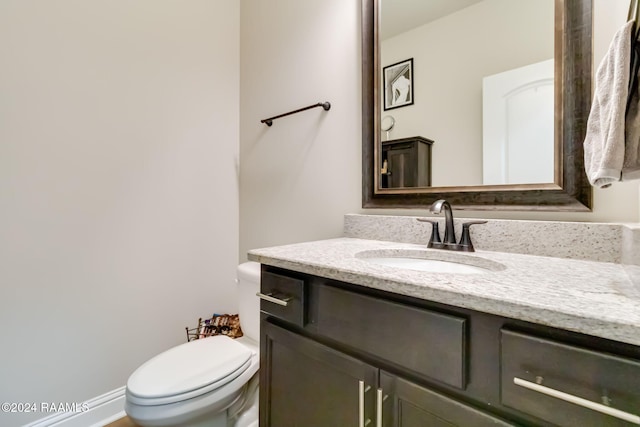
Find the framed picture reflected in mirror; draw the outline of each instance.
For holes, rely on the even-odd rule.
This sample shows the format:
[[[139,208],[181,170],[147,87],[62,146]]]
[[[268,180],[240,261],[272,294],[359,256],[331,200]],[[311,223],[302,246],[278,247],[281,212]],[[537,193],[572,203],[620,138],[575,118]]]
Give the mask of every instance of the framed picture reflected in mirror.
[[[384,110],[388,110],[414,104],[413,87],[414,87],[413,72],[413,58],[405,60],[388,66],[383,68],[383,82],[384,104]]]

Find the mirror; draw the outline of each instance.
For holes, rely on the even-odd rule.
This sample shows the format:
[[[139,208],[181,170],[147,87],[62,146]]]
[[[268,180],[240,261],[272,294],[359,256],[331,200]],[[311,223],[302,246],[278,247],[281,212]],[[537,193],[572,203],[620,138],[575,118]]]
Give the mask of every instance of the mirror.
[[[390,16],[394,9],[386,6],[387,0],[363,0],[363,207],[426,207],[439,198],[446,198],[459,209],[585,211],[591,208],[591,188],[584,172],[582,147],[591,100],[591,36],[592,0],[458,0],[462,5],[451,15],[442,16],[430,22],[415,21],[402,28],[390,29],[380,23],[405,22]],[[495,96],[495,80],[510,81],[524,73],[529,77],[520,87],[532,88],[532,82],[545,82],[530,92],[536,95],[545,94],[545,106],[535,113],[529,105],[514,101],[528,128],[511,133],[529,136],[521,145],[525,167],[517,165],[517,156],[505,157],[504,138],[493,135],[493,130],[506,128],[504,123],[491,124],[487,118],[505,116],[503,107],[482,107],[492,99],[503,98],[504,89]],[[393,185],[393,159],[386,157],[394,141],[405,143],[415,137],[427,142],[431,153],[418,158],[418,169],[429,168],[429,180],[395,179],[400,185]],[[491,48],[485,52],[473,44],[481,38],[463,34],[465,29],[477,32],[495,32]],[[530,20],[536,14],[546,17],[546,24],[534,24],[550,34],[531,34],[515,16]],[[475,25],[493,15],[501,15],[489,30],[479,30]],[[422,0],[421,4],[453,6],[452,0]],[[456,33],[463,42],[454,48],[446,44]],[[521,47],[534,42],[539,43],[531,54]],[[415,163],[411,156],[395,156],[405,164]],[[517,6],[512,16],[504,9],[507,2]],[[475,73],[468,84],[463,75],[469,68]],[[394,127],[388,129],[386,116],[394,116]],[[542,158],[537,166],[530,167],[533,156]],[[447,76],[456,76],[453,85],[445,85]],[[529,42],[515,39],[518,34],[529,36]],[[516,35],[506,35],[502,30],[511,27]],[[421,14],[413,9],[409,16],[415,20]],[[496,46],[499,39],[510,40],[508,44]],[[541,135],[531,139],[532,130],[541,131]],[[512,88],[507,93],[523,93]],[[448,115],[437,115],[448,109]],[[512,130],[515,126],[510,122],[507,127]],[[393,104],[401,94],[401,102]]]

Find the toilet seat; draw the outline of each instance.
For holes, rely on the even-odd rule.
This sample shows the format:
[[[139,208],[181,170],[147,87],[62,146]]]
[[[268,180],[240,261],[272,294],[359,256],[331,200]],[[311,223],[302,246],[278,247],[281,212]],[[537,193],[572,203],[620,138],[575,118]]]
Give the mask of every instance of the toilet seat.
[[[234,380],[249,368],[252,363],[252,358],[256,353],[250,348],[223,335],[201,339],[177,346],[151,359],[141,366],[132,374],[127,383],[127,399],[138,405],[147,406],[163,405],[178,402],[200,396],[217,389]]]

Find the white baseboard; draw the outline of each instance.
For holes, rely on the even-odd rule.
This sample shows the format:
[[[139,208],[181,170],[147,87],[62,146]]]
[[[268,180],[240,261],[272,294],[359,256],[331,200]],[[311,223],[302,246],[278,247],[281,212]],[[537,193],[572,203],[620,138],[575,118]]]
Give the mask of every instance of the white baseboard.
[[[88,408],[82,412],[62,412],[56,413],[26,425],[25,427],[101,427],[118,419],[124,417],[125,388],[124,386],[82,403],[84,407]]]

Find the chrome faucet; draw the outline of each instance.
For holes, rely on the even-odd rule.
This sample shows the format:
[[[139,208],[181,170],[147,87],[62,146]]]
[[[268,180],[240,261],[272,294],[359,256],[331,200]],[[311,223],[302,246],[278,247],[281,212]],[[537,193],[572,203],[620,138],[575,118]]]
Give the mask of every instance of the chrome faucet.
[[[428,248],[452,250],[470,252],[475,252],[474,248],[470,238],[470,234],[469,229],[471,225],[486,223],[488,221],[471,221],[462,224],[462,233],[459,244],[456,241],[453,216],[451,205],[446,200],[440,199],[433,203],[430,208],[430,212],[434,214],[440,214],[444,208],[445,218],[445,226],[444,241],[440,240],[438,225],[437,221],[431,220],[424,218],[418,218],[418,221],[425,222],[430,222],[432,225],[432,232],[431,237],[427,246]]]

